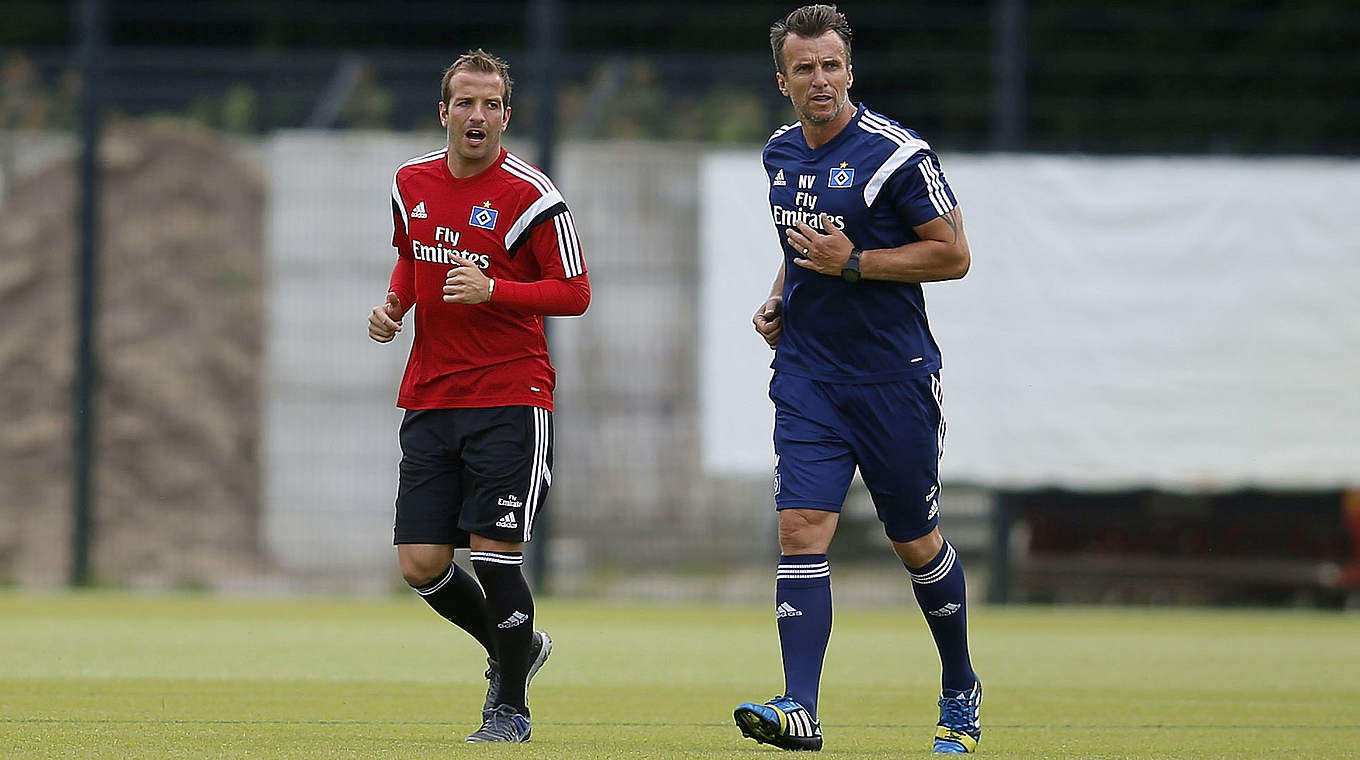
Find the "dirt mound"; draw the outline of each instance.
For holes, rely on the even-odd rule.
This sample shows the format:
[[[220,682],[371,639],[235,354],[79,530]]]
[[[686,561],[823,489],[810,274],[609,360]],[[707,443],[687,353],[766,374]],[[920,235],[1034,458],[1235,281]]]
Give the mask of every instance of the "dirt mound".
[[[183,126],[128,124],[109,129],[101,145],[102,225],[95,540],[91,566],[100,581],[209,581],[219,573],[258,569],[260,371],[262,361],[263,179],[218,138]],[[77,229],[76,162],[65,162],[19,184],[0,207],[0,300],[18,319],[0,338],[0,579],[50,582],[64,579],[70,559],[70,418],[74,336],[74,265]]]

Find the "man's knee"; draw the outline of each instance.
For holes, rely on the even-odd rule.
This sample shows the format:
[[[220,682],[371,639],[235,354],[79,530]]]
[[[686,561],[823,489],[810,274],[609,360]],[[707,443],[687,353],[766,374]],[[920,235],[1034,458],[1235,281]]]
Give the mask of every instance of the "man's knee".
[[[943,546],[944,540],[937,527],[926,535],[922,537],[909,542],[893,542],[894,550],[908,568],[922,568],[937,556]]]
[[[474,551],[499,552],[515,553],[523,551],[524,542],[509,542],[492,539],[473,533],[470,537],[470,548]]]
[[[398,558],[403,577],[407,584],[417,588],[428,584],[443,575],[452,561],[453,556],[452,547],[443,545],[403,544],[398,546]]]
[[[838,513],[824,510],[792,508],[779,511],[779,540],[782,553],[786,555],[807,554],[824,554],[828,549],[838,521]]]

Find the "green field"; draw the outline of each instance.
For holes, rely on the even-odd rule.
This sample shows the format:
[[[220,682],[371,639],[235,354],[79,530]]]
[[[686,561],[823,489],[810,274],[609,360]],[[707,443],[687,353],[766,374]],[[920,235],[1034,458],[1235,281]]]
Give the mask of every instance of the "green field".
[[[538,624],[552,632],[557,648],[533,686],[534,741],[522,747],[464,745],[461,738],[476,728],[485,687],[476,646],[413,598],[338,600],[253,600],[104,593],[62,595],[0,594],[0,756],[8,758],[438,758],[479,756],[545,758],[754,758],[779,754],[738,736],[730,711],[740,700],[769,698],[782,688],[773,617],[763,606],[671,606],[550,600],[540,602]],[[987,686],[981,756],[997,758],[1360,758],[1360,617],[1333,613],[1080,608],[978,608],[972,611],[974,658]],[[929,757],[939,667],[918,611],[849,606],[838,611],[821,701],[827,757]]]

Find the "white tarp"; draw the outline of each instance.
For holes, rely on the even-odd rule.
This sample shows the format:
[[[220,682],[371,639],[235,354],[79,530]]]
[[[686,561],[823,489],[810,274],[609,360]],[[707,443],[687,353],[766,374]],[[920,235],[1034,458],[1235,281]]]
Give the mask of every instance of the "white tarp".
[[[1360,486],[1360,168],[1360,162],[1343,160],[945,156],[943,168],[962,205],[973,254],[972,271],[963,281],[926,285],[927,308],[944,356],[945,414],[949,424],[942,478],[1000,487],[1055,485],[1084,488],[1144,486],[1190,489],[1243,486],[1317,487]],[[702,168],[704,285],[702,300],[700,385],[705,470],[714,473],[752,473],[771,467],[768,349],[750,327],[750,315],[763,299],[780,261],[757,150],[709,153]]]

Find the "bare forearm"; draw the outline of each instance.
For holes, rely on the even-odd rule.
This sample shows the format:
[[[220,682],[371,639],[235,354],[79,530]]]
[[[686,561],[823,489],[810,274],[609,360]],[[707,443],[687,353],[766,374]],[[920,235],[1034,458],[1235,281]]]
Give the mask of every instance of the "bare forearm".
[[[931,282],[962,278],[968,271],[970,264],[970,252],[963,226],[962,210],[956,206],[944,215],[914,228],[920,240],[896,248],[864,251],[861,257],[861,272],[864,279],[906,282]]]
[[[962,278],[969,270],[970,256],[967,240],[963,230],[961,211],[956,207],[944,215],[912,228],[919,240],[893,248],[862,250],[859,265],[861,276],[869,280],[909,282],[927,282]],[[823,213],[823,224],[828,233],[822,234],[802,222],[786,231],[787,244],[795,251],[802,251],[802,256],[793,260],[798,267],[837,278],[851,258],[855,246],[848,237],[831,223],[829,217]]]
[[[771,288],[771,292],[764,303],[757,309],[753,319],[753,325],[771,349],[775,349],[782,331],[782,323],[783,301],[782,294],[785,276],[785,266],[782,264]]]
[[[967,273],[970,263],[970,257],[967,248],[954,243],[935,240],[921,240],[897,248],[866,250],[861,255],[861,272],[864,279],[906,282],[928,282],[958,279]]]
[[[771,287],[769,297],[782,297],[786,272],[786,264],[781,264],[776,277]]]

